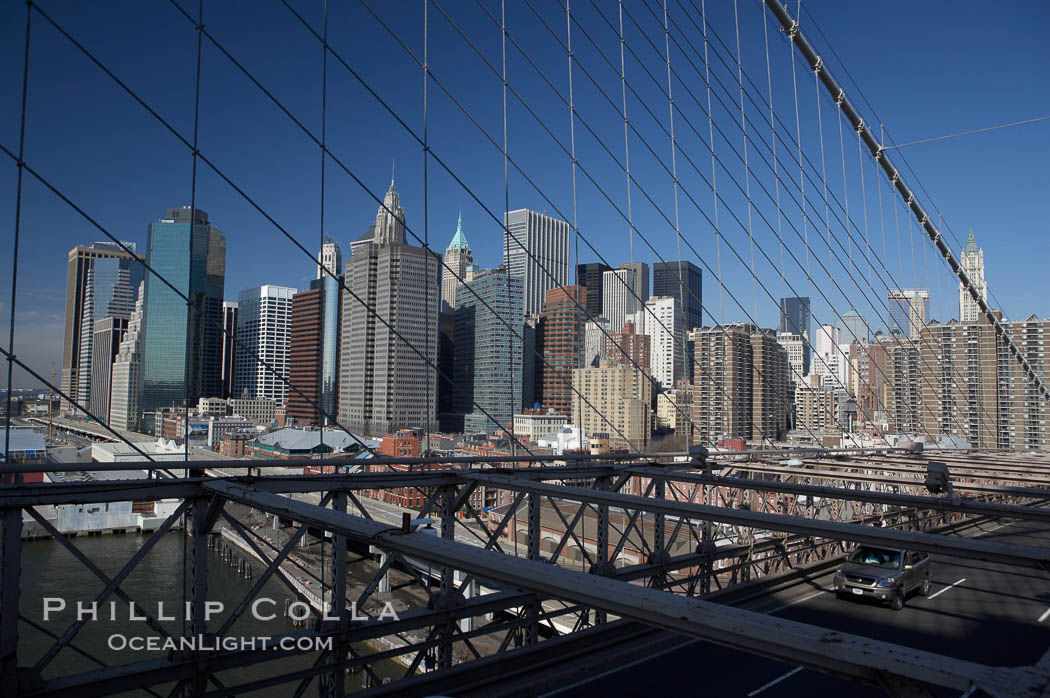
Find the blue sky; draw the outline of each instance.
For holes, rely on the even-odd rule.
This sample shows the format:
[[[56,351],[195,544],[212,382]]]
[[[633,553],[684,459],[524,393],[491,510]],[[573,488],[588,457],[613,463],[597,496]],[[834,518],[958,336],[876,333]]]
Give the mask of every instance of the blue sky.
[[[800,128],[807,165],[805,220],[789,197],[798,197],[791,50],[757,0],[739,2],[740,59],[745,73],[749,174],[744,173],[733,3],[709,2],[712,121],[709,125],[697,2],[669,2],[681,240],[675,235],[661,7],[633,0],[624,4],[631,160],[633,240],[628,227],[616,5],[574,3],[576,186],[579,261],[687,259],[704,267],[705,319],[732,321],[751,317],[775,327],[779,295],[811,295],[817,321],[830,321],[853,305],[879,329],[886,285],[926,286],[932,293],[931,316],[943,320],[957,314],[956,286],[919,233],[881,182],[882,208],[871,158],[857,159],[856,136],[844,127],[845,178],[834,104],[820,97],[831,225],[824,226],[817,99],[812,74],[796,63]],[[429,83],[427,134],[432,153],[424,188],[422,69],[361,3],[330,3],[328,33],[332,47],[402,120],[403,125],[336,59],[328,64],[327,143],[332,153],[374,194],[382,197],[393,166],[410,228],[440,250],[451,239],[459,210],[478,264],[496,266],[503,247],[498,219],[504,209],[503,110],[500,69],[500,29],[476,3],[445,1],[429,7],[429,66],[443,87]],[[801,24],[870,123],[882,122],[898,143],[1050,114],[1050,46],[1045,39],[1050,7],[1040,1],[988,4],[935,2],[840,3],[824,0],[808,3]],[[42,17],[33,14],[25,161],[114,235],[144,245],[147,225],[171,207],[190,203],[191,152]],[[989,287],[1010,318],[1050,315],[1046,263],[1050,256],[1050,121],[902,149],[927,192],[922,203],[941,212],[961,242],[971,227],[984,250]],[[202,57],[200,151],[311,253],[321,241],[320,150],[313,142],[206,38]],[[511,208],[529,207],[574,220],[570,135],[565,12],[556,1],[531,0],[538,16],[525,3],[507,2],[507,33],[527,54],[507,45],[509,154],[525,176],[512,167],[507,186]],[[192,141],[196,31],[172,3],[156,2],[44,2],[43,9],[187,139]],[[43,374],[60,358],[67,250],[104,236],[33,178],[25,177],[14,351]],[[206,29],[318,139],[321,132],[321,46],[280,1],[208,2],[204,9]],[[197,204],[228,237],[226,298],[262,282],[304,288],[315,273],[311,261],[207,165],[197,165]],[[8,0],[0,11],[0,144],[15,151],[18,145],[25,5]],[[326,171],[325,232],[345,246],[373,221],[378,204],[348,173],[330,159]],[[369,3],[405,46],[423,57],[423,2]],[[4,250],[12,249],[16,167],[6,156],[0,163]],[[773,105],[778,116],[778,183],[772,175],[764,29],[768,33]],[[10,319],[12,261],[7,253],[0,262],[0,316]],[[708,128],[713,128],[720,237],[715,234]],[[290,3],[320,33],[321,2]],[[814,18],[873,107],[873,114],[814,26]],[[484,60],[460,36],[442,11],[469,37]],[[846,201],[854,227],[844,233]],[[498,18],[498,2],[481,3]],[[16,373],[15,386],[35,384]],[[773,201],[780,184],[781,216]]]

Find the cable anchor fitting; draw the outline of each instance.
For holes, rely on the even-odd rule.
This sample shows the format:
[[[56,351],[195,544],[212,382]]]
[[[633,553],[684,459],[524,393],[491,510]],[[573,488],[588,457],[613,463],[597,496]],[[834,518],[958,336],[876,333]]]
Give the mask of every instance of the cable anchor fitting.
[[[819,74],[823,67],[823,58],[820,56],[818,56],[813,68],[814,73]]]
[[[845,99],[844,89],[840,88],[835,98],[836,105],[841,106]]]
[[[798,33],[799,29],[799,23],[797,19],[792,21],[792,23],[790,27],[787,31],[788,38],[792,41],[794,41]]]

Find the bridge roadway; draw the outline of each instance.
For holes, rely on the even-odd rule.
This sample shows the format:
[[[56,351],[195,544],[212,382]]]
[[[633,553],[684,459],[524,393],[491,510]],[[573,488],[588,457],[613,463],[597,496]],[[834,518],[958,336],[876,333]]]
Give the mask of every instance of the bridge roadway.
[[[899,613],[869,602],[836,599],[830,572],[808,581],[801,589],[756,600],[742,606],[782,617],[990,665],[1033,665],[1050,647],[1050,573],[998,564],[947,559],[933,555],[931,595],[925,599],[914,594]],[[781,698],[792,696],[886,696],[881,690],[697,640],[680,638],[650,654],[620,664],[616,667],[536,695],[571,698],[578,696],[699,695]],[[1002,520],[981,525],[977,536],[992,541],[1044,547],[1050,546],[1050,527],[1016,521]],[[934,695],[957,695],[935,687]]]

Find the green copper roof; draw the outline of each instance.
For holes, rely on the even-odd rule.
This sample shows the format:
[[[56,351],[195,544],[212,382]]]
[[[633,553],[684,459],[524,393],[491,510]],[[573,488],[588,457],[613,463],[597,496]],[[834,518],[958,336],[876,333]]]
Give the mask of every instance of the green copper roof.
[[[861,317],[859,313],[855,310],[857,309],[851,309],[844,314],[842,318],[852,318],[857,317],[857,318]]]
[[[969,233],[968,240],[965,247],[965,252],[974,254],[978,252],[978,248],[976,244],[974,234],[972,230]]]
[[[460,249],[470,250],[470,247],[462,230],[462,215],[460,213],[456,232],[448,246],[447,250]]]

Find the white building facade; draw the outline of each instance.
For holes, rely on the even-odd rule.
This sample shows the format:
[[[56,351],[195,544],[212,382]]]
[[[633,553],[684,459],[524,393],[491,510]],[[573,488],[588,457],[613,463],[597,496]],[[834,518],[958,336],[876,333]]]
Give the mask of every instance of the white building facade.
[[[529,209],[519,209],[505,213],[505,225],[503,259],[509,273],[523,279],[524,287],[523,311],[526,316],[540,313],[548,289],[569,285],[569,242],[571,227],[569,223]]]
[[[235,349],[234,397],[241,398],[268,399],[283,404],[287,397],[287,384],[291,335],[291,299],[296,292],[295,288],[272,285],[263,285],[240,292],[238,299],[238,315],[236,331],[237,345]]]
[[[652,297],[646,301],[647,333],[651,338],[650,351],[650,375],[661,384],[664,389],[671,389],[676,385],[677,381],[685,376],[686,357],[685,344],[685,321],[683,309],[678,299],[670,296]]]

